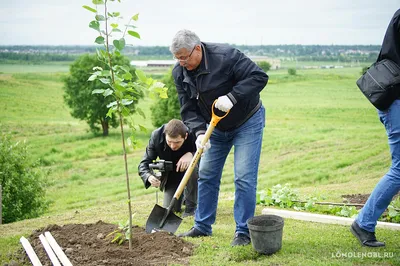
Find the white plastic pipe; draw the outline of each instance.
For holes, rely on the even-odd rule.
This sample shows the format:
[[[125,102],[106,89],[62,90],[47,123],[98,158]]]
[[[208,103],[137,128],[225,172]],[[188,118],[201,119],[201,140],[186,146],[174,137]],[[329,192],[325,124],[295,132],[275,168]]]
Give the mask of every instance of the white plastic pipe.
[[[72,264],[67,257],[51,234],[50,232],[45,232],[45,236],[52,249],[53,249],[61,263],[65,266],[73,266]]]
[[[34,266],[42,266],[41,262],[40,261],[32,247],[28,240],[24,237],[22,236],[20,239],[20,241],[24,248],[27,254],[33,265]]]
[[[49,257],[53,265],[54,266],[61,266],[61,265],[54,252],[49,244],[47,240],[43,234],[40,234],[39,238]]]

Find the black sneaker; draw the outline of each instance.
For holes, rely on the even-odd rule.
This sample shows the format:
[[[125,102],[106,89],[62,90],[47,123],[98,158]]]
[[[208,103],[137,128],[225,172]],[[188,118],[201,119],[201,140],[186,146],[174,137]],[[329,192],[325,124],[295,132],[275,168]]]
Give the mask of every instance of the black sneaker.
[[[251,243],[250,237],[245,234],[241,233],[235,233],[235,236],[232,242],[231,241],[231,246],[243,246],[247,245]]]
[[[377,240],[374,232],[370,232],[363,229],[354,221],[350,228],[350,230],[352,233],[358,240],[362,246],[373,247],[384,247],[386,243],[378,241]]]
[[[184,233],[179,234],[176,236],[181,237],[198,237],[207,236],[209,235],[205,234],[202,232],[193,227],[190,230]]]

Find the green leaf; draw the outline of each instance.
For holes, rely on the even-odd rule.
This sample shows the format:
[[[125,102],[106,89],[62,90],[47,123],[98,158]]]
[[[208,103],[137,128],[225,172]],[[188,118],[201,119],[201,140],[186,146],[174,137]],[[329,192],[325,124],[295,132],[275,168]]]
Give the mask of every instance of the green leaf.
[[[123,92],[121,90],[117,90],[115,91],[115,95],[118,99],[122,99],[124,96]]]
[[[109,13],[108,12],[109,16],[113,17],[117,17],[120,16],[120,12],[111,12],[113,13]]]
[[[124,117],[128,117],[130,114],[130,110],[128,108],[124,107],[123,107],[121,112]]]
[[[121,30],[117,28],[113,28],[111,32],[123,32]]]
[[[88,81],[93,81],[97,79],[97,75],[96,74],[92,74],[88,79]]]
[[[100,23],[97,21],[92,21],[89,23],[89,27],[94,29],[98,31],[100,31]]]
[[[105,17],[102,15],[96,15],[95,18],[97,21],[105,21]]]
[[[139,125],[140,131],[145,132],[147,132],[147,128],[146,127],[139,124],[138,127]]]
[[[103,94],[105,90],[103,89],[94,89],[92,92],[92,94]]]
[[[132,80],[132,74],[128,72],[123,75],[124,80]]]
[[[112,118],[112,114],[114,113],[114,109],[110,108],[107,113],[106,116],[107,117]]]
[[[129,73],[130,69],[128,66],[123,65],[118,67],[123,70],[125,73]]]
[[[145,114],[141,108],[137,107],[136,110],[137,114],[138,112],[139,114],[140,115],[144,118],[146,118]]]
[[[132,25],[125,25],[126,27],[137,28],[136,26]]]
[[[107,78],[100,78],[99,80],[104,84],[110,84],[111,82],[111,80]]]
[[[122,38],[118,40],[115,40],[113,41],[114,47],[120,51],[123,50],[124,46],[125,48],[125,40],[126,39]]]
[[[128,31],[128,34],[139,39],[140,39],[140,37],[139,33],[138,33],[134,31]]]
[[[97,13],[97,10],[85,5],[82,7],[94,13]]]
[[[95,43],[100,44],[104,44],[104,39],[105,41],[104,37],[100,36],[99,36],[95,39]]]
[[[109,25],[113,28],[118,28],[118,24],[116,23],[112,23]]]
[[[105,90],[103,94],[104,97],[106,97],[113,94],[113,90],[109,88]]]
[[[110,103],[107,105],[107,108],[113,107],[117,105],[117,101],[114,101]]]
[[[121,104],[125,106],[129,105],[133,103],[133,100],[123,99],[122,98]]]
[[[126,83],[121,82],[119,83],[115,83],[114,85],[116,90],[118,90],[120,92],[125,92],[126,90]]]
[[[99,5],[104,4],[104,1],[102,0],[92,0],[92,3],[96,5]]]
[[[145,83],[147,82],[147,78],[145,74],[142,70],[136,69],[135,73],[137,77],[138,77],[141,82]]]
[[[103,70],[101,67],[97,66],[95,66],[95,68],[94,66],[92,70],[96,71],[96,70],[100,71],[104,71]]]
[[[132,15],[132,20],[137,21],[139,18],[139,13],[135,14],[133,17]]]
[[[115,53],[115,55],[120,56],[122,54],[117,50],[113,53]]]

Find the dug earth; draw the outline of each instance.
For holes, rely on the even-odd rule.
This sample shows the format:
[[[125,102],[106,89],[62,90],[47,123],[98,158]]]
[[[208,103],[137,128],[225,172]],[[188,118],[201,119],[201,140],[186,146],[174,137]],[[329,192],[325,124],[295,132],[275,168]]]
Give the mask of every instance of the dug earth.
[[[132,232],[132,248],[130,251],[128,240],[119,246],[117,243],[111,243],[112,237],[105,238],[107,235],[117,229],[117,225],[98,221],[97,223],[91,224],[80,224],[50,225],[44,228],[36,230],[28,237],[28,239],[43,265],[51,266],[52,264],[39,238],[39,235],[49,231],[53,236],[73,265],[91,266],[132,265],[168,265],[172,264],[189,265],[189,257],[193,254],[194,245],[167,232],[158,232],[150,234],[146,233],[144,228],[134,226]],[[30,261],[23,248],[13,256],[16,262],[26,265],[30,265]]]

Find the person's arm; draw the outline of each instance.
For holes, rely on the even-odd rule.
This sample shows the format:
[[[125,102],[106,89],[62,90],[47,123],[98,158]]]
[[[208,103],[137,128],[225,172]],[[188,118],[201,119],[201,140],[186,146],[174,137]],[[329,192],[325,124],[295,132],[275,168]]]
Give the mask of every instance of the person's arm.
[[[138,169],[138,173],[140,176],[144,184],[146,189],[151,186],[150,180],[148,179],[153,177],[155,178],[152,174],[149,167],[149,164],[156,160],[158,156],[155,145],[155,130],[151,135],[149,142],[149,143],[146,148],[145,154],[144,154],[143,158],[139,164]]]
[[[234,105],[242,99],[251,97],[260,93],[261,91],[266,85],[268,81],[268,75],[250,59],[237,49],[233,49],[233,50],[229,57],[230,64],[232,65],[231,74],[233,79],[237,81],[231,92],[226,95],[231,100]]]

